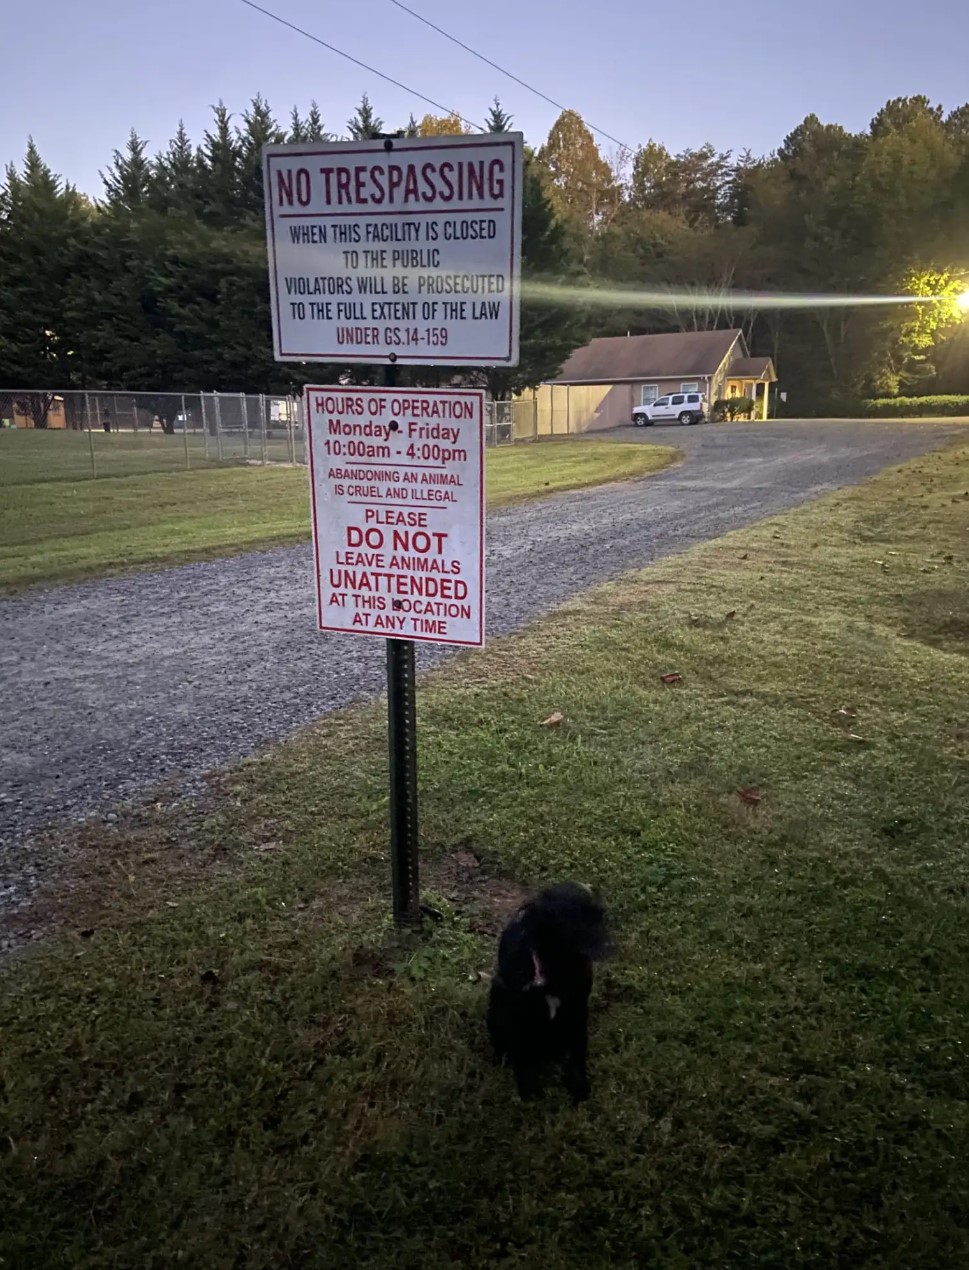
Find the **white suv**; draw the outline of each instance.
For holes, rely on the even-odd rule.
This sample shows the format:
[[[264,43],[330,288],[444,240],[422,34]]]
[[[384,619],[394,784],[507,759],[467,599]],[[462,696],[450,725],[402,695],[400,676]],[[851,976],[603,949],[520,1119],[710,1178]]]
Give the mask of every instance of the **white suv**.
[[[672,394],[660,397],[650,403],[632,407],[632,423],[637,426],[650,426],[659,420],[677,420],[682,424],[696,424],[704,421],[707,415],[707,402],[698,392]]]

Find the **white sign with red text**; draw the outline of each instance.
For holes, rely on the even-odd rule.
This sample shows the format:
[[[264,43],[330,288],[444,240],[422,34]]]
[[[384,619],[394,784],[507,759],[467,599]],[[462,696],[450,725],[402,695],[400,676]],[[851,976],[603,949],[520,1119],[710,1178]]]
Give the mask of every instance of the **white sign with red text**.
[[[338,385],[306,388],[318,619],[320,630],[470,646],[484,645],[484,458],[484,391],[467,389],[345,388]]]
[[[522,134],[505,133],[471,136],[267,145],[263,155],[272,317],[277,361],[380,362],[393,358],[402,364],[518,365],[522,171]]]

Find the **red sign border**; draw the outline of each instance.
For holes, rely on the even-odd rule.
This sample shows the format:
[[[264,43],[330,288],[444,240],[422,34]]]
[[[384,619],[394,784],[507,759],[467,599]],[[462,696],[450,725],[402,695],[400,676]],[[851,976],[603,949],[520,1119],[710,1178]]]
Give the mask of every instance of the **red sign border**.
[[[484,389],[445,389],[368,387],[329,385],[307,385],[304,390],[303,406],[307,445],[315,580],[317,600],[317,627],[321,632],[381,638],[403,638],[418,642],[455,647],[483,648],[485,644],[485,539],[486,514],[485,477],[485,435],[484,412],[486,393]],[[443,640],[421,635],[409,634],[404,635],[353,627],[349,628],[325,625],[323,619],[323,590],[321,577],[314,455],[310,405],[310,394],[316,392],[337,392],[344,395],[398,395],[402,394],[443,397],[471,397],[477,399],[479,407],[479,445],[478,449],[480,468],[479,495],[479,551],[478,640]]]

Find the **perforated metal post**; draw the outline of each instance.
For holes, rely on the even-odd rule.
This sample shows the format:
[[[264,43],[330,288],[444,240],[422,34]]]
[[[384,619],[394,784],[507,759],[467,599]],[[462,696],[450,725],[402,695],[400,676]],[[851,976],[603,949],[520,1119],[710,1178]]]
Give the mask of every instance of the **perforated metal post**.
[[[410,640],[387,639],[388,714],[390,775],[390,823],[393,912],[395,922],[402,925],[418,924],[421,920],[419,882],[417,760],[416,735],[416,684],[414,642]]]
[[[387,639],[386,644],[387,656],[390,816],[390,840],[394,921],[399,925],[418,925],[421,920],[419,881],[419,833],[417,759],[415,646],[413,640]],[[384,369],[383,380],[385,386],[394,387],[397,381],[397,366],[393,364]]]

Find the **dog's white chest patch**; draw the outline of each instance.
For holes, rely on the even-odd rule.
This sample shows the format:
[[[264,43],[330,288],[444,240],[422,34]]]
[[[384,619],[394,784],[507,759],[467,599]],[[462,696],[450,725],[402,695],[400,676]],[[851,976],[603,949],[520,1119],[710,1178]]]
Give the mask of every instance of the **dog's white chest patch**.
[[[554,1020],[561,1003],[560,999],[549,994],[546,994],[546,999],[548,1007],[550,1019]]]

